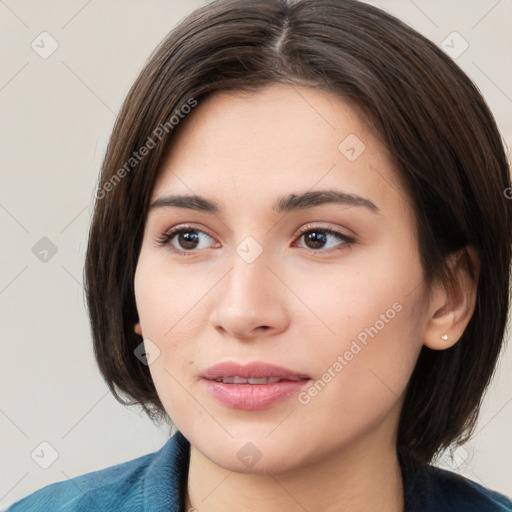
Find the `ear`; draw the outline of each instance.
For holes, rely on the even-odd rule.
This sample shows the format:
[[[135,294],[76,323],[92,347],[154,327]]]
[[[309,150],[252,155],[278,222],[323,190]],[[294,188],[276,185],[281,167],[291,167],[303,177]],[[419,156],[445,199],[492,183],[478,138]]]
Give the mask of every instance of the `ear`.
[[[142,332],[140,323],[135,323],[134,328],[134,332],[139,335],[142,336]]]
[[[447,262],[453,278],[448,285],[436,284],[432,292],[432,298],[429,305],[429,314],[427,326],[424,335],[424,344],[434,350],[441,350],[452,347],[460,339],[472,316],[475,308],[480,265],[478,254],[472,245],[466,247],[448,256]],[[473,266],[474,274],[473,276],[468,266],[471,261]]]

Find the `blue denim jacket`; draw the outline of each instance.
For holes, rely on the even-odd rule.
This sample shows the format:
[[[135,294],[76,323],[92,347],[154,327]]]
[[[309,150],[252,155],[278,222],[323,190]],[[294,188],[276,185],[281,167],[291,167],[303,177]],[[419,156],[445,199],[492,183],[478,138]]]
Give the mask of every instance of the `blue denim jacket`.
[[[159,451],[110,467],[46,486],[13,504],[6,512],[89,512],[93,511],[124,512],[184,512],[183,488],[188,472],[190,444],[181,433],[177,431]],[[504,496],[483,487],[454,473],[419,463],[401,463],[407,512],[512,512],[512,502]]]

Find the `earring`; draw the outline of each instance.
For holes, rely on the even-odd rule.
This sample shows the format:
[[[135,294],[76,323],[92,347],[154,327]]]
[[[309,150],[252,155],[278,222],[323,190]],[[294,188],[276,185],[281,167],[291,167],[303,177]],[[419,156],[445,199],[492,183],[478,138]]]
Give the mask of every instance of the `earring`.
[[[445,334],[441,336],[441,338],[443,341],[447,341],[448,340],[448,336],[449,335]]]
[[[139,335],[142,336],[142,332],[141,328],[140,323],[136,323],[134,326],[134,332]]]

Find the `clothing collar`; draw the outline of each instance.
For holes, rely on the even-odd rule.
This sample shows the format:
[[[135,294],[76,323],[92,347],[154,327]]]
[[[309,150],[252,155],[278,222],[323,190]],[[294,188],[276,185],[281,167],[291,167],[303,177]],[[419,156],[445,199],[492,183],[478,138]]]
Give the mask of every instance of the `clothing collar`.
[[[178,430],[156,454],[148,469],[147,476],[144,483],[143,500],[143,512],[181,512],[184,508],[184,499],[189,467],[190,453],[190,443]],[[415,459],[399,457],[402,475],[405,499],[405,512],[423,512],[431,510],[428,497],[428,466]]]
[[[190,443],[178,430],[157,453],[155,458],[148,468],[147,476],[144,483],[143,500],[143,512],[181,512],[184,508],[184,495],[188,472],[190,453]]]

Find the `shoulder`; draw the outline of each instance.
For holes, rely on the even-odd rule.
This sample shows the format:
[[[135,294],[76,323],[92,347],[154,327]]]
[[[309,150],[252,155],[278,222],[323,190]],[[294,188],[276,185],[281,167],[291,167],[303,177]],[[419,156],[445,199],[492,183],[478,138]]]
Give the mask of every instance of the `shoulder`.
[[[439,499],[453,507],[458,506],[457,510],[485,512],[512,512],[512,501],[505,496],[458,474],[432,466],[429,466],[428,470],[439,494]]]
[[[167,442],[160,450],[116,465],[48,485],[40,489],[11,505],[6,512],[79,512],[93,510],[121,510],[125,512],[141,512],[147,509],[149,494],[151,503],[162,498],[158,495],[160,478],[173,478],[171,464],[177,461],[177,452],[178,444],[174,435]],[[174,472],[174,477],[178,479],[182,471]],[[180,465],[184,464],[185,460],[180,460]],[[169,485],[169,479],[166,486],[168,491]],[[170,496],[164,496],[168,500]]]
[[[107,505],[115,503],[120,504],[119,500],[129,501],[141,493],[140,483],[148,466],[154,457],[153,453],[113,466],[45,486],[12,505],[7,512],[35,511],[53,511],[66,512],[86,510],[108,510]]]
[[[512,512],[512,501],[504,495],[489,489],[471,480],[453,472],[426,464],[421,472],[415,475],[414,488],[409,490],[414,502],[422,502],[422,506],[411,507],[411,510],[439,512],[447,511],[454,512]]]

